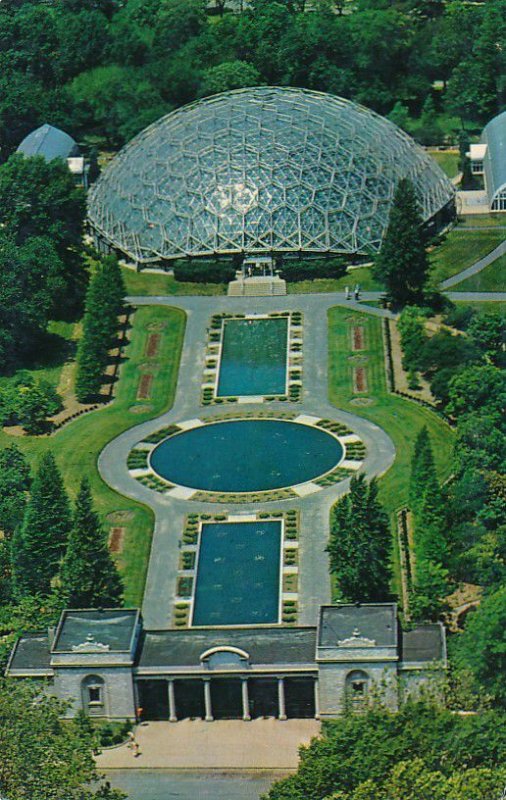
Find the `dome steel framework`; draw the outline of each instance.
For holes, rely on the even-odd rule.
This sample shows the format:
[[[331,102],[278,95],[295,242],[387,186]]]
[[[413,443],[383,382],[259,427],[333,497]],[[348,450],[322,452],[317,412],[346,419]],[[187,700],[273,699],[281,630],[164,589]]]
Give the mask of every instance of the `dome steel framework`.
[[[408,135],[384,118],[352,102],[326,94],[301,89],[261,87],[223,93],[178,109],[148,127],[123,148],[89,193],[89,221],[98,242],[117,249],[138,264],[174,258],[233,254],[316,253],[376,253],[380,247],[397,181],[406,176],[413,181],[425,222],[454,202],[454,188],[439,167]]]

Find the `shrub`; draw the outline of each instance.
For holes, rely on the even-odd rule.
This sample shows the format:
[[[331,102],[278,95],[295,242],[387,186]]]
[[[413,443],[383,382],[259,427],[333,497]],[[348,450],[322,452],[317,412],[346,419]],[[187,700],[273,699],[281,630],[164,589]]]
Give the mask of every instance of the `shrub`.
[[[177,262],[174,268],[174,276],[176,280],[181,282],[210,283],[227,283],[235,278],[235,268],[228,262],[198,262]]]
[[[333,258],[331,259],[299,260],[288,260],[283,263],[280,272],[281,277],[288,282],[293,282],[305,280],[312,280],[320,278],[338,278],[346,273],[346,260],[343,258]]]

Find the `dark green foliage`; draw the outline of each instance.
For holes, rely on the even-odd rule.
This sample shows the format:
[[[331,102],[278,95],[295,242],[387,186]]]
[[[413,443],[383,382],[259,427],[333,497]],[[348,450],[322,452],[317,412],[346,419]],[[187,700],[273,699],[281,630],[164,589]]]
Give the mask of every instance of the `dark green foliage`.
[[[496,416],[499,421],[503,416],[506,405],[506,374],[501,370],[491,365],[472,366],[462,369],[451,381],[449,387],[449,402],[447,408],[448,413],[457,417],[463,417],[475,411],[480,411],[485,414]]]
[[[116,258],[108,257],[100,264],[90,282],[86,296],[82,338],[79,344],[77,359],[76,396],[82,402],[95,398],[100,392],[104,371],[109,359],[109,351],[118,332],[118,316],[121,310],[125,289],[122,275]]]
[[[54,308],[54,297],[62,290],[61,273],[61,262],[49,240],[41,237],[30,239],[20,246],[4,236],[2,231],[0,235],[0,372],[5,373],[16,368],[31,351],[37,341],[45,332],[50,313]]]
[[[499,590],[482,601],[478,609],[469,616],[464,633],[458,642],[458,660],[461,665],[471,670],[478,684],[501,706],[506,707],[506,686],[504,678],[506,671],[506,649],[504,643],[504,633],[506,625],[506,586],[503,585]]]
[[[422,227],[422,219],[413,186],[409,180],[405,179],[399,181],[391,208],[387,230],[381,248],[374,265],[374,275],[386,285],[388,294],[393,304],[397,306],[420,303],[423,299],[428,275],[429,265]]]
[[[424,321],[427,315],[427,311],[416,306],[404,308],[398,319],[398,328],[401,338],[401,345],[403,353],[403,367],[406,371],[415,372],[421,370],[421,357],[427,338],[424,327]]]
[[[347,715],[335,721],[325,723],[322,736],[314,738],[309,746],[302,748],[298,770],[295,774],[274,784],[266,797],[270,800],[320,800],[332,797],[341,800],[427,800],[466,800],[471,797],[481,800],[492,800],[496,794],[478,794],[478,788],[470,794],[449,794],[449,788],[441,795],[435,795],[433,786],[429,784],[424,793],[412,793],[415,787],[413,768],[415,760],[420,759],[426,770],[439,772],[454,784],[476,769],[494,770],[500,787],[504,784],[504,775],[498,771],[503,767],[506,753],[505,714],[500,711],[486,711],[479,715],[463,717],[428,703],[407,702],[396,715],[378,707],[359,715]],[[398,769],[401,762],[411,762],[410,776],[412,784],[396,784],[400,791],[385,793],[392,771]],[[347,794],[354,791],[361,787],[355,796]]]
[[[391,534],[388,518],[377,497],[377,487],[375,482],[366,483],[364,476],[359,476],[351,480],[349,493],[335,505],[332,513],[330,538],[328,548],[331,572],[335,575],[340,597],[338,599],[350,602],[379,602],[387,600],[389,595]]]
[[[66,494],[61,476],[52,453],[47,451],[42,458],[33,482],[30,499],[26,511],[23,523],[13,534],[11,550],[14,592],[19,599],[28,594],[50,594],[52,582],[58,571],[60,561],[65,551],[71,525],[71,516],[68,498]]]
[[[443,497],[437,478],[432,450],[427,429],[423,427],[417,437],[411,467],[409,494],[414,532],[414,552],[416,563],[413,591],[410,601],[411,615],[416,619],[436,619],[441,612],[443,599],[448,591],[448,572],[444,565],[448,562],[445,508]]]
[[[332,278],[336,279],[342,276],[346,273],[346,266],[348,259],[344,258],[333,258],[325,260],[321,259],[309,260],[285,260],[281,267],[280,274],[282,278],[289,282],[295,281],[310,280],[321,278]]]
[[[218,261],[209,263],[201,262],[177,261],[174,266],[174,276],[177,281],[185,282],[206,283],[226,283],[234,279],[235,275],[235,269],[228,261],[220,262]]]
[[[98,516],[94,510],[88,482],[84,478],[77,498],[72,529],[69,537],[67,550],[62,564],[60,576],[60,590],[67,606],[75,608],[89,608],[117,606],[121,601],[123,588],[121,580],[108,549],[106,536],[101,526]]]
[[[105,800],[120,800],[124,795],[106,784],[94,783],[98,780],[92,753],[94,742],[91,733],[80,724],[60,720],[65,707],[48,693],[42,692],[40,683],[1,679],[0,684],[0,704],[2,711],[0,718],[0,737],[3,753],[0,763],[0,784],[4,796],[14,800],[29,798],[33,800],[91,800],[95,798]],[[93,782],[96,788],[89,788]]]
[[[31,482],[30,467],[23,454],[16,445],[10,445],[0,451],[0,529],[8,539],[22,520],[27,500],[27,495]]]

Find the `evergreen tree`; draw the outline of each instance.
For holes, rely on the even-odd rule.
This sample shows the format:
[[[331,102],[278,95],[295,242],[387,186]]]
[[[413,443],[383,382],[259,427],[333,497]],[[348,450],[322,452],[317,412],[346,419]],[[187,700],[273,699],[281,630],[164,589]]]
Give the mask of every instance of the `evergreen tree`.
[[[27,500],[27,495],[31,481],[29,464],[23,454],[16,445],[10,445],[0,451],[0,528],[6,537],[10,538],[16,527],[22,520]]]
[[[423,300],[424,290],[428,275],[429,265],[422,228],[423,222],[413,186],[409,180],[403,179],[399,181],[395,192],[388,225],[379,254],[376,259],[374,267],[374,275],[386,285],[389,297],[394,305],[415,304]]]
[[[63,561],[60,576],[62,594],[68,606],[77,608],[101,607],[119,605],[122,597],[122,582],[109,552],[105,535],[97,514],[94,510],[88,481],[83,479],[76,503],[72,529],[69,537],[67,550]]]
[[[59,563],[65,551],[71,524],[71,514],[68,500],[61,476],[52,453],[48,451],[42,458],[32,485],[31,495],[26,511],[23,523],[16,531],[12,540],[11,553],[14,591],[18,598],[31,594],[50,594],[52,580],[58,572]]]
[[[411,469],[409,489],[409,501],[412,512],[416,514],[422,499],[423,493],[429,477],[435,473],[435,464],[429,434],[426,426],[423,426],[419,432],[415,441],[414,451],[411,463]]]
[[[76,393],[79,400],[84,401],[98,394],[102,385],[103,373],[108,361],[108,353],[118,328],[118,317],[125,293],[124,281],[116,257],[107,257],[99,267],[93,277],[87,290],[83,326],[83,335],[78,349],[77,364]]]
[[[389,559],[391,540],[390,528],[387,515],[378,500],[376,482],[366,483],[362,475],[351,479],[349,494],[337,503],[333,512],[329,544],[328,548],[331,572],[336,575],[341,599],[351,602],[375,602],[387,600],[389,593]]]

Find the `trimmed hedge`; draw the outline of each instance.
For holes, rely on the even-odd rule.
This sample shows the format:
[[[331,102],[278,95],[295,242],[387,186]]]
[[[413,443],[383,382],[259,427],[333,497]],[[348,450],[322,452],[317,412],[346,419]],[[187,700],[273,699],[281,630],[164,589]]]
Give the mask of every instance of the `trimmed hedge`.
[[[280,276],[288,282],[292,282],[322,278],[338,278],[342,276],[346,273],[346,268],[347,260],[343,258],[333,258],[331,259],[299,260],[288,260],[283,263],[280,270]]]
[[[208,283],[227,283],[235,278],[236,268],[229,262],[186,262],[182,261],[175,264],[174,269],[174,277],[176,281],[183,282]]]

